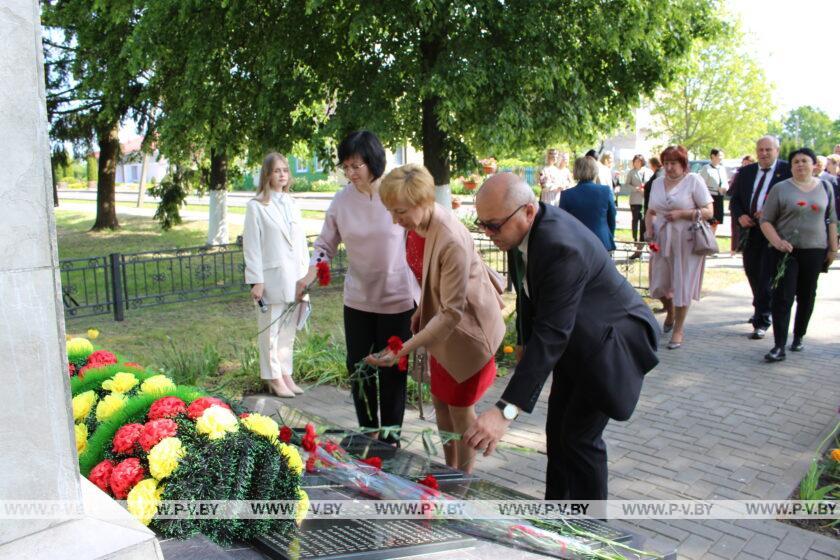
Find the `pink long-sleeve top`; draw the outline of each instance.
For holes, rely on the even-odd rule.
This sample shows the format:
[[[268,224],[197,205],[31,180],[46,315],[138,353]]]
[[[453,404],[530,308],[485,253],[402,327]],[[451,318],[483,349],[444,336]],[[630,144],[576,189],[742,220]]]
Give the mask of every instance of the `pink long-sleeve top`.
[[[419,298],[419,287],[407,263],[405,251],[405,230],[392,222],[392,218],[375,191],[372,196],[362,193],[349,183],[336,194],[327,211],[322,231],[315,242],[311,261],[314,265],[319,259],[329,262],[334,258],[339,244],[343,241],[347,255],[348,268],[344,281],[344,302],[346,306],[361,311],[388,314],[400,313],[412,309]]]

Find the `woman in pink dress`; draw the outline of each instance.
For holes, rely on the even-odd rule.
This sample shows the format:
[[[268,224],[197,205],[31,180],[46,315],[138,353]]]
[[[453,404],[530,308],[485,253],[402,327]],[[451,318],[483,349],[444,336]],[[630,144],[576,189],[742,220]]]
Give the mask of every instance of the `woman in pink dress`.
[[[652,183],[648,210],[645,219],[647,240],[658,244],[658,250],[652,249],[649,278],[651,296],[660,299],[667,313],[663,327],[665,333],[673,331],[667,347],[671,349],[680,348],[684,339],[684,326],[691,300],[699,300],[704,270],[704,257],[693,253],[691,226],[699,219],[709,220],[713,213],[713,202],[704,182],[697,174],[689,173],[687,153],[683,146],[670,146],[663,151],[660,158],[665,172]]]

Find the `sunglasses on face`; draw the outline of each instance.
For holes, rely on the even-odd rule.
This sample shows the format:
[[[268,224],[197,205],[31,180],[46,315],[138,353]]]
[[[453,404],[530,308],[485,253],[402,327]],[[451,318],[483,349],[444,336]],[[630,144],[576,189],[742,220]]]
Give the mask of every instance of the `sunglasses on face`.
[[[495,233],[498,233],[502,228],[516,213],[527,205],[527,203],[521,205],[509,215],[505,218],[499,222],[485,222],[478,219],[474,220],[474,225],[485,230]]]

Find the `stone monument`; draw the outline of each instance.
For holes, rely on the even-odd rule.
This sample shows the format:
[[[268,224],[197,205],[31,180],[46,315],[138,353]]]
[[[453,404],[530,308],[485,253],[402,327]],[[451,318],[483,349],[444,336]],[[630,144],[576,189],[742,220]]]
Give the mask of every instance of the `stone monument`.
[[[6,518],[0,524],[0,558],[94,558],[107,557],[163,558],[154,535],[79,474],[69,390],[60,281],[50,173],[39,7],[37,0],[4,0],[0,13],[0,34],[4,44],[0,54],[0,256],[0,343],[2,396],[0,415],[0,508],[14,500],[54,501],[58,512],[31,519]]]

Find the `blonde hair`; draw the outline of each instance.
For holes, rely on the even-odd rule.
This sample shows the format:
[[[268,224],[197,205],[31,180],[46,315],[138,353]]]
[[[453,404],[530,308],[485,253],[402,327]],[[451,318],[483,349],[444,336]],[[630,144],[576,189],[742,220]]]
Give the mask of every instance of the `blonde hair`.
[[[257,191],[255,196],[262,204],[266,205],[270,204],[271,196],[270,179],[276,162],[279,161],[284,164],[290,169],[287,158],[278,152],[271,152],[265,156],[263,161]],[[289,192],[290,188],[293,183],[293,178],[290,173],[288,184],[283,188],[283,192]]]
[[[410,207],[429,206],[433,205],[435,201],[434,181],[430,173],[424,166],[416,164],[407,164],[392,170],[382,179],[379,190],[380,197],[384,205],[389,208],[393,208],[400,201],[405,201]]]
[[[613,157],[611,153],[607,152],[603,154],[602,154],[600,158],[600,162],[603,164],[607,164],[607,161],[612,161]]]

